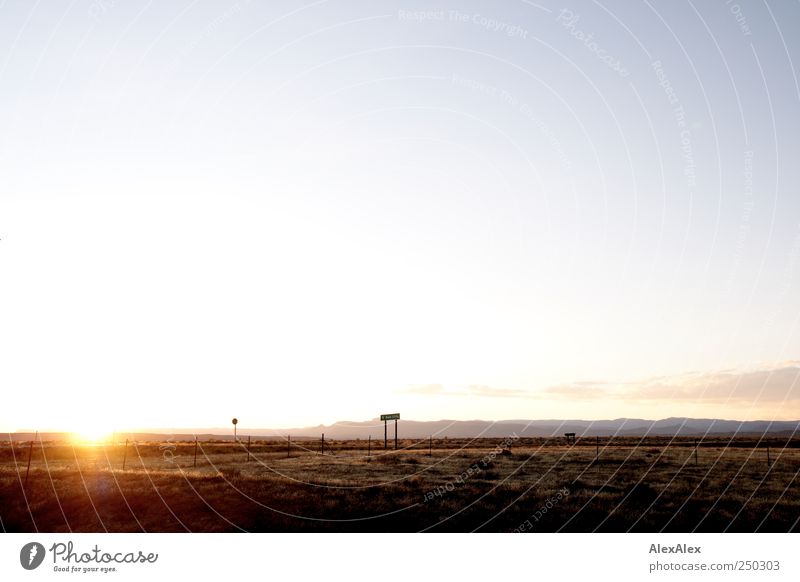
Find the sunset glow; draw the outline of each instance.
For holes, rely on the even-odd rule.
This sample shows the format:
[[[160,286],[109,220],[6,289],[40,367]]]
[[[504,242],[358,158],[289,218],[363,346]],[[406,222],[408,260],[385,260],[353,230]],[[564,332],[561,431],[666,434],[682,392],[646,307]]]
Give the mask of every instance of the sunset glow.
[[[113,444],[113,432],[100,427],[97,427],[92,429],[84,429],[77,432],[71,432],[70,437],[72,442],[76,444],[85,445]]]

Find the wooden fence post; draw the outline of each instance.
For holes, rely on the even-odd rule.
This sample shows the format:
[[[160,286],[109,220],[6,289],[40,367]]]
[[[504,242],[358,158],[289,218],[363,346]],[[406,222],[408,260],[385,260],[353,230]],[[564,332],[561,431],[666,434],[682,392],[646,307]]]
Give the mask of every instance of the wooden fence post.
[[[287,458],[290,458],[290,435],[287,435]]]
[[[248,462],[250,461],[251,451],[250,452],[251,444],[251,437],[252,436],[248,435],[247,450],[247,458],[246,462]]]
[[[194,458],[193,467],[196,467],[197,461],[198,440],[198,439],[197,435],[196,437],[195,435],[194,452]]]
[[[128,439],[126,438],[124,449],[124,453],[123,460],[122,468],[123,472],[125,470],[127,453]]]
[[[38,435],[38,431],[35,432],[34,440],[31,440],[29,447],[29,454],[27,464],[26,474],[24,484],[24,488],[28,487],[27,486],[28,479],[31,463],[32,456],[32,452],[34,441]]]

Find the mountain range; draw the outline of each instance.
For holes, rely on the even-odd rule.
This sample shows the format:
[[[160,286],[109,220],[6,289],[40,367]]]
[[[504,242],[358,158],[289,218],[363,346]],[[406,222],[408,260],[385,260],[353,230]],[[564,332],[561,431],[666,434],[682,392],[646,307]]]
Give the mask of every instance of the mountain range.
[[[503,438],[514,435],[521,437],[544,437],[561,436],[570,431],[579,436],[630,436],[751,436],[764,435],[790,437],[800,437],[800,420],[787,421],[703,419],[672,417],[658,420],[622,418],[610,420],[561,420],[557,419],[531,420],[520,419],[496,421],[472,420],[448,420],[428,421],[398,420],[398,437],[405,438]],[[384,423],[377,418],[369,421],[343,421],[328,425],[284,429],[250,428],[240,423],[237,428],[239,437],[277,438],[315,439],[324,433],[326,439],[380,439],[384,432]],[[197,436],[201,439],[216,438],[233,438],[233,429],[229,428],[163,428],[144,430],[133,433],[120,432],[116,435],[142,440],[155,439],[162,440],[167,435],[180,439]],[[33,431],[19,431],[8,435],[15,441],[28,440],[33,436]],[[65,433],[45,433],[40,436],[44,440],[56,440]],[[388,438],[394,438],[394,421],[388,421]]]

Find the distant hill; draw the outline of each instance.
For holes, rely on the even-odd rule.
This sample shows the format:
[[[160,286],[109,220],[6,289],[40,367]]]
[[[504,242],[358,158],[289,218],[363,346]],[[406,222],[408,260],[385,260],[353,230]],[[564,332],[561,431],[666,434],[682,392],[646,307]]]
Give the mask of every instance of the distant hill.
[[[764,435],[788,437],[800,437],[800,421],[747,421],[672,417],[659,420],[633,419],[623,418],[611,420],[513,420],[491,421],[476,420],[464,421],[449,420],[429,421],[399,420],[398,432],[399,438],[426,438],[431,435],[435,438],[503,438],[514,434],[520,437],[539,437],[562,436],[566,432],[574,432],[578,436],[755,436]],[[330,425],[285,429],[250,428],[239,424],[238,435],[267,438],[317,439],[323,432],[327,439],[383,438],[384,424],[378,419],[367,421],[343,421]],[[116,437],[131,438],[138,440],[163,440],[171,437],[177,440],[193,439],[195,435],[201,440],[234,438],[229,428],[165,428],[135,433],[118,433]],[[15,441],[30,440],[34,433],[21,431],[7,435]],[[41,433],[42,440],[57,440],[65,437],[64,433]],[[389,438],[394,437],[394,426],[391,420],[388,424]]]

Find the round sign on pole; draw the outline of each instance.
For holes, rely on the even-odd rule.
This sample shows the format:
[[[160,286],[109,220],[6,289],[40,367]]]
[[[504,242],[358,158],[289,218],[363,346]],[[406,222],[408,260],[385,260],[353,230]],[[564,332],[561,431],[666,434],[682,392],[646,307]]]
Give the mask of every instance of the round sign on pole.
[[[237,418],[233,418],[232,420],[232,424],[234,425],[238,424],[238,420]]]

